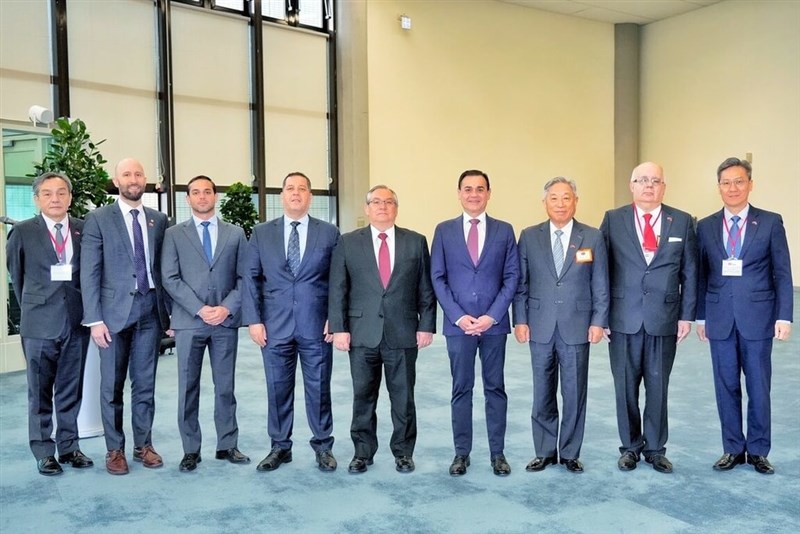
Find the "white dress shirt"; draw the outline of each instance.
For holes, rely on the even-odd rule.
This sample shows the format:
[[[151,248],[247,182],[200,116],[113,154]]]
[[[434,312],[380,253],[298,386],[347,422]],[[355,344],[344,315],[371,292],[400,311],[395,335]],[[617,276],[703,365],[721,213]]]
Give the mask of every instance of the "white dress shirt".
[[[208,229],[211,241],[211,246],[212,258],[215,256],[218,234],[218,217],[215,215],[206,221],[209,222]],[[207,220],[200,219],[192,213],[192,218],[198,234],[201,244],[203,243],[203,238],[204,228],[201,224]]]
[[[288,259],[288,246],[292,228],[291,223],[296,221],[300,223],[297,227],[299,237],[300,259],[301,263],[304,256],[304,252],[306,247],[309,222],[309,215],[307,214],[299,219],[292,219],[285,214],[283,218],[284,222],[284,251]]]
[[[71,234],[69,226],[69,219],[66,215],[62,221],[55,221],[42,214],[42,216],[47,226],[48,231],[52,240],[53,247],[55,251],[55,247],[56,238],[54,225],[58,223],[62,224],[61,232],[64,239],[65,246],[64,255],[66,264],[70,264],[73,256],[73,250]]]
[[[148,280],[150,288],[154,288],[155,286],[151,271],[151,261],[149,249],[149,238],[148,233],[149,223],[146,218],[143,204],[133,207],[122,201],[117,201],[123,216],[125,225],[131,244],[131,252],[134,248],[131,210],[136,208],[139,212],[138,219],[142,232]]]
[[[376,265],[378,265],[379,251],[382,242],[380,238],[378,237],[380,233],[385,233],[387,236],[386,241],[389,252],[391,270],[393,271],[395,260],[395,227],[393,226],[382,232],[371,225],[370,226],[372,236],[372,240],[375,258],[376,260]]]
[[[478,257],[480,258],[485,243],[486,231],[486,213],[484,212],[477,217],[473,217],[466,213],[463,213],[463,226],[465,242],[468,242],[468,237],[470,229],[472,226],[471,220],[476,219],[480,221],[477,225],[478,237]]]

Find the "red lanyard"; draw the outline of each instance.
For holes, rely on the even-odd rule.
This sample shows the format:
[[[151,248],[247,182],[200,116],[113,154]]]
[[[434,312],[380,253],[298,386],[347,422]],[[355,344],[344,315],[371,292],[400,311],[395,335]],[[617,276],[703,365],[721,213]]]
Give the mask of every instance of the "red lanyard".
[[[48,232],[48,236],[49,236],[54,246],[58,258],[61,258],[63,253],[64,260],[66,264],[66,255],[65,253],[67,242],[69,235],[69,223],[67,222],[63,229],[66,231],[66,236],[63,240],[61,247],[59,247],[56,240],[54,236],[55,232],[53,233]]]
[[[741,221],[741,225],[739,226],[737,234],[731,240],[731,233],[727,223],[727,217],[723,216],[723,223],[725,231],[728,236],[728,250],[734,251],[734,254],[730,254],[732,258],[735,257],[735,252],[736,248],[735,245],[738,240],[741,248],[741,243],[740,238],[746,223],[747,218]]]
[[[635,204],[632,204],[634,210],[634,214],[640,234],[643,238],[644,234],[644,231],[641,225],[640,218],[638,214],[638,210]],[[655,226],[657,222],[660,218],[663,213],[663,209],[661,209],[657,217],[653,221],[649,224],[655,233]]]

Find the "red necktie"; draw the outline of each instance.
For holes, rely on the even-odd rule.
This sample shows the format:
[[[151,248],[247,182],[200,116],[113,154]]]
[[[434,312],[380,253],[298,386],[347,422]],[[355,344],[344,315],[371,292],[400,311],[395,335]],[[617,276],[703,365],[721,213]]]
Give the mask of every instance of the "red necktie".
[[[477,219],[470,219],[471,226],[468,233],[467,241],[467,245],[469,253],[474,265],[478,264],[479,255],[478,250],[478,231],[477,226],[480,221]]]
[[[378,256],[378,265],[381,282],[385,289],[388,285],[391,274],[391,266],[388,246],[386,240],[388,236],[386,233],[380,233],[378,236],[381,241]]]
[[[645,222],[645,226],[643,234],[644,239],[643,246],[645,251],[655,252],[658,247],[656,238],[652,224],[651,225],[652,214],[647,213],[643,215]]]

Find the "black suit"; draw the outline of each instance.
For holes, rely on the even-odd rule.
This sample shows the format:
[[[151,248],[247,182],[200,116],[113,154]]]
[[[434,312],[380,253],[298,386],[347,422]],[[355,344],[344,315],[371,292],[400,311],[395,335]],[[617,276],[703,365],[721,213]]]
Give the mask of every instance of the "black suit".
[[[83,221],[69,217],[69,230],[72,242],[71,281],[51,281],[51,268],[58,260],[45,219],[40,215],[16,225],[10,234],[7,246],[7,263],[16,296],[21,308],[20,331],[27,367],[30,448],[37,459],[55,455],[56,443],[51,439],[53,403],[55,397],[57,429],[56,438],[59,454],[64,455],[78,449],[77,415],[81,406],[85,360],[89,339],[89,330],[81,325],[83,311],[80,292],[80,248]]]
[[[350,360],[354,391],[353,415],[351,435],[355,445],[355,456],[372,459],[378,447],[376,408],[383,367],[385,371],[394,430],[389,444],[395,457],[413,455],[416,438],[416,418],[414,398],[415,368],[417,353],[416,332],[435,332],[436,304],[430,277],[430,258],[426,238],[416,232],[395,227],[395,260],[388,286],[385,290],[380,279],[372,241],[371,228],[367,227],[343,235],[333,254],[330,275],[329,306],[329,330],[335,333],[350,332]]]

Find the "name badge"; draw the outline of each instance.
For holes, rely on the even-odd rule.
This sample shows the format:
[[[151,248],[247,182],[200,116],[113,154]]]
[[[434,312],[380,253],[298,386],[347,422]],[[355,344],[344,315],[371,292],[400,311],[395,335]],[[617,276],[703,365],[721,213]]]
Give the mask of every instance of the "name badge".
[[[69,264],[59,264],[51,266],[51,281],[72,281],[72,266]]]
[[[592,250],[588,248],[584,248],[576,250],[575,261],[577,263],[589,263],[593,262]]]
[[[722,276],[734,276],[738,277],[742,276],[743,267],[742,265],[743,263],[741,259],[730,258],[722,260]]]

